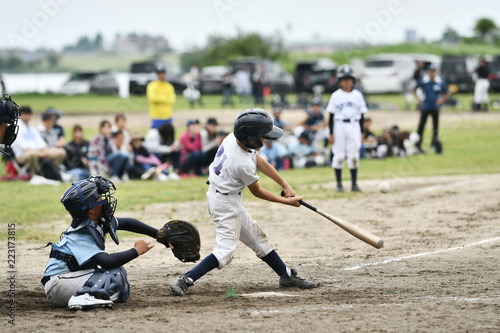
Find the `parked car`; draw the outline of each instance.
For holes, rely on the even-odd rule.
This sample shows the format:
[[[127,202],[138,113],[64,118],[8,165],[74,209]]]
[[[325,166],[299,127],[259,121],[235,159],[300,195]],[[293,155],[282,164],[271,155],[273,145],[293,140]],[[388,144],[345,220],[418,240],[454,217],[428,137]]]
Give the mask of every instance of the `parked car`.
[[[255,57],[246,57],[239,60],[231,61],[230,60],[229,65],[234,73],[245,67],[249,68],[251,74],[253,74],[258,64],[263,64],[267,77],[268,83],[271,93],[276,93],[282,95],[290,93],[294,91],[294,80],[292,75],[285,71],[279,63],[271,60]]]
[[[65,82],[61,88],[61,93],[70,95],[91,93],[102,94],[119,94],[119,85],[114,72],[110,71],[84,71],[78,72],[72,74],[69,80]]]
[[[173,85],[176,94],[181,94],[187,87],[184,73],[180,66],[172,63],[165,63],[165,64],[158,62],[147,61],[145,62],[136,62],[131,64],[129,74],[129,91],[130,95],[142,95],[146,94],[146,88],[148,83],[158,78],[155,70],[159,64],[165,66],[167,73],[167,81]]]
[[[223,83],[223,78],[227,71],[227,66],[207,66],[201,69],[201,76],[199,84],[199,87],[202,94],[218,94],[222,93]]]
[[[445,81],[448,85],[451,92],[468,92],[473,91],[473,87],[474,85],[472,77],[471,70],[472,70],[468,64],[468,57],[464,55],[443,55],[440,71],[440,75]]]
[[[336,77],[337,64],[333,60],[326,58],[320,58],[318,59],[298,61],[295,66],[294,74],[295,86],[295,90],[298,92],[313,92],[313,87],[317,86],[321,86],[323,92],[332,92],[338,89],[338,83]]]
[[[494,56],[489,65],[490,73],[489,77],[490,83],[490,90],[494,92],[496,92],[500,91],[500,55]]]
[[[363,89],[367,94],[380,93],[401,93],[405,91],[409,88],[416,66],[416,61],[412,55],[404,54],[380,54],[378,55],[370,56],[365,61],[365,66],[360,76]]]

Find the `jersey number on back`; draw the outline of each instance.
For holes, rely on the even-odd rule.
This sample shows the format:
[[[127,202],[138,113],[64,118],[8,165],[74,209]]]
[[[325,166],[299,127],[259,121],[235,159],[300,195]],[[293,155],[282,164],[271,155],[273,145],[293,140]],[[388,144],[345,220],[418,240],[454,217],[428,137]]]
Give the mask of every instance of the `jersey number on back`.
[[[227,158],[226,154],[225,156],[224,153],[224,149],[223,145],[221,145],[218,150],[216,155],[216,159],[220,157],[222,154],[222,158],[219,164],[218,165],[214,165],[214,171],[216,175],[219,175],[221,172],[221,170],[225,161]]]

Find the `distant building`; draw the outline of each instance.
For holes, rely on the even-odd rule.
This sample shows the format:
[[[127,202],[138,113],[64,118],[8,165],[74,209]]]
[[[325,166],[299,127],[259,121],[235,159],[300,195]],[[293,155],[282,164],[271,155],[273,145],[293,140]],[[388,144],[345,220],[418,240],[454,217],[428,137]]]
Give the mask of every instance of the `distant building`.
[[[126,55],[135,54],[153,54],[159,51],[171,50],[167,39],[161,36],[155,37],[144,34],[145,35],[134,34],[136,33],[131,33],[127,35],[117,35],[115,39],[110,48],[110,51],[113,51],[119,54],[128,54]]]
[[[290,42],[286,45],[286,49],[292,52],[302,53],[321,54],[330,54],[337,51],[341,49],[351,48],[354,45],[346,45],[346,43],[335,42],[331,41],[323,41],[314,40],[310,41],[306,41]]]
[[[417,41],[417,34],[416,29],[407,29],[405,32],[405,39],[407,43],[416,43]]]

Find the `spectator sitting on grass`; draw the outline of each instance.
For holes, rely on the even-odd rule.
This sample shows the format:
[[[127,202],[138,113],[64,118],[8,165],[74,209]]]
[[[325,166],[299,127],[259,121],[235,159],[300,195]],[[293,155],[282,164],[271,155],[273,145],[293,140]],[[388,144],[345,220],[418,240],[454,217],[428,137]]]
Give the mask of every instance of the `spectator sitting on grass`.
[[[324,165],[326,161],[325,157],[320,153],[319,153],[315,144],[314,143],[314,133],[306,130],[301,133],[298,139],[292,141],[288,148],[288,153],[292,156],[292,160],[293,168],[313,167],[319,165]]]
[[[90,145],[89,141],[84,139],[83,128],[78,124],[73,127],[73,139],[66,146],[67,155],[64,164],[67,170],[67,173],[73,177],[73,181],[77,181],[88,178],[90,176],[88,159],[89,145]]]
[[[202,175],[202,168],[205,156],[205,155],[202,149],[202,144],[200,132],[200,124],[198,119],[190,119],[187,123],[187,130],[181,134],[180,141],[181,146],[182,144],[181,159],[182,171],[181,173],[185,174],[189,174]]]
[[[167,171],[168,163],[162,164],[158,157],[154,154],[150,153],[143,145],[144,139],[140,132],[134,132],[131,136],[131,144],[133,155],[133,164],[129,171],[129,176],[133,179],[154,179],[162,181],[168,180]]]
[[[112,133],[120,131],[123,135],[124,143],[125,143],[121,149],[124,152],[130,151],[129,143],[131,138],[127,123],[127,119],[126,119],[125,115],[120,113],[115,116],[115,123],[112,127]]]
[[[129,157],[125,154],[118,151],[117,150],[111,139],[111,123],[105,120],[100,123],[99,132],[93,139],[90,144],[89,153],[90,168],[92,175],[111,176],[111,182],[119,182],[120,180],[127,181],[130,180],[126,171],[127,171],[129,164]]]
[[[202,149],[205,155],[205,159],[203,165],[204,167],[208,167],[211,162],[213,161],[219,147],[222,141],[218,135],[218,121],[214,118],[209,118],[204,128],[201,129],[200,132],[202,143]]]
[[[165,123],[157,129],[155,128],[151,128],[146,135],[144,143],[145,148],[150,152],[155,154],[160,159],[162,163],[169,163],[169,165],[173,166],[175,174],[180,172],[180,155],[181,145],[177,142],[175,142],[175,133],[174,128],[171,124]]]
[[[283,169],[283,160],[287,155],[287,151],[286,147],[277,141],[273,140],[267,140],[265,144],[262,148],[258,153],[260,155],[270,163],[275,169],[279,170]]]
[[[28,107],[20,107],[20,121],[18,122],[19,130],[16,141],[11,146],[17,162],[20,166],[29,165],[30,172],[33,176],[39,172],[39,165],[40,159],[46,158],[52,160],[58,169],[65,158],[66,154],[65,149],[49,148],[37,128],[29,123],[32,117],[32,110]]]

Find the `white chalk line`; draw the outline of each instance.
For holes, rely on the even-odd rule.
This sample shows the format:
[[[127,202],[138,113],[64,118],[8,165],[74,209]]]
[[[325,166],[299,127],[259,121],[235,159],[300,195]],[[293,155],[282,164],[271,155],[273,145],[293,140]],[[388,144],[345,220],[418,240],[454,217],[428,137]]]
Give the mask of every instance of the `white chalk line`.
[[[364,267],[380,265],[404,260],[411,259],[424,256],[436,254],[453,251],[483,244],[495,241],[500,240],[500,237],[496,237],[494,238],[488,239],[469,244],[459,246],[445,249],[436,251],[419,253],[412,255],[397,258],[389,259],[382,261],[378,262],[361,264],[356,266],[344,268],[343,270],[356,270]]]
[[[429,192],[440,189],[440,188],[451,187],[456,187],[470,184],[479,183],[483,182],[485,180],[482,178],[476,178],[474,179],[468,179],[451,183],[445,184],[441,184],[423,188],[419,189],[412,190],[401,192],[403,193],[424,192]]]

